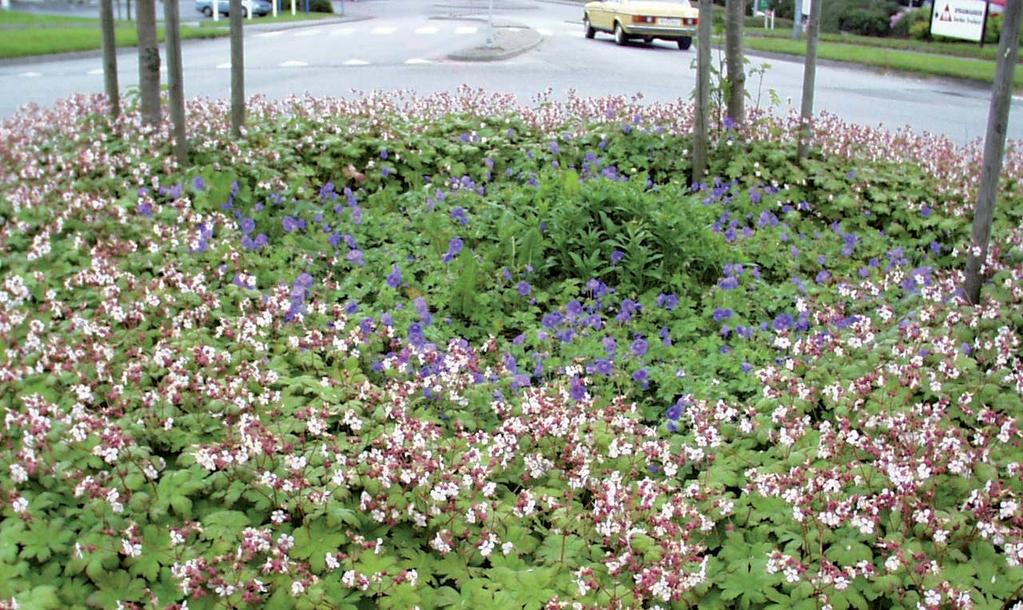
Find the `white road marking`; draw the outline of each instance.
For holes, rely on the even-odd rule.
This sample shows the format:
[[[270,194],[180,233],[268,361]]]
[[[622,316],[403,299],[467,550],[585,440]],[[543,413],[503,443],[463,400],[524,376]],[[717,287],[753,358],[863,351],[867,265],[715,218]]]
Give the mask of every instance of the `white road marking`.
[[[102,75],[105,71],[101,68],[97,68],[95,69],[90,70],[86,73],[89,75]]]
[[[552,31],[548,29],[544,28],[538,28],[537,27],[536,32],[542,36],[550,36],[552,35]]]
[[[258,34],[255,36],[262,38],[269,38],[281,36],[285,32],[281,31],[272,31]]]
[[[305,29],[295,34],[295,37],[308,37],[318,35],[316,34],[320,33],[315,30],[309,29]]]
[[[231,63],[229,62],[223,62],[225,63],[221,63],[216,66],[216,69],[230,69],[231,67]]]
[[[426,59],[416,58],[412,58],[405,61],[404,63],[408,65],[417,65],[430,64],[434,62]]]
[[[303,67],[308,66],[308,62],[293,60],[289,60],[278,64],[282,67]]]
[[[377,27],[370,31],[375,35],[389,35],[394,33],[397,29],[396,27],[386,26],[380,26],[382,27]]]
[[[476,26],[460,26],[455,28],[455,34],[461,35],[474,34],[479,30]]]
[[[580,38],[584,37],[584,33],[579,31],[573,30],[564,30],[559,33],[564,36]]]
[[[507,27],[509,28],[504,28],[506,31],[511,32],[518,32],[523,30],[525,28],[513,27]]]
[[[351,59],[344,62],[344,65],[353,66],[362,66],[369,65],[369,62],[364,60],[358,59]]]
[[[334,30],[329,34],[332,36],[347,36],[352,34],[355,32],[355,28],[349,27],[339,28]]]
[[[435,34],[439,32],[439,28],[432,26],[424,26],[417,28],[413,31],[417,34]]]
[[[20,73],[19,76],[28,78],[41,77],[42,73],[31,71],[28,72]]]

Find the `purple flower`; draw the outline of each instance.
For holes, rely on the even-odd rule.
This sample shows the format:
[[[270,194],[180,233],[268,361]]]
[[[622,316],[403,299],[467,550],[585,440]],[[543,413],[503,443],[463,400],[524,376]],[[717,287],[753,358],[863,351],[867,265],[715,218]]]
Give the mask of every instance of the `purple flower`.
[[[602,340],[602,344],[606,352],[609,357],[613,357],[615,355],[617,346],[615,341],[612,337],[608,336]]]
[[[520,281],[517,286],[517,291],[519,295],[524,297],[530,295],[532,288],[530,284],[525,281]]]
[[[356,266],[363,266],[365,263],[364,256],[361,250],[356,249],[352,249],[347,253],[346,258],[351,263]]]
[[[459,206],[452,209],[450,213],[451,218],[458,223],[463,226],[468,225],[469,219],[467,214],[464,208]]]
[[[402,275],[400,269],[397,265],[393,265],[391,273],[386,277],[386,282],[388,286],[395,289],[399,288],[402,282]]]
[[[386,148],[382,148],[379,154],[380,159],[383,160],[387,160],[389,156],[388,150]]]
[[[793,327],[794,321],[791,315],[787,313],[779,313],[774,319],[772,323],[772,327],[776,332],[780,332],[789,330]]]
[[[657,306],[670,311],[674,310],[678,305],[679,301],[678,297],[673,293],[666,294],[662,293],[657,296],[656,302]]]
[[[560,146],[557,141],[552,141],[549,146],[549,150],[551,154],[558,155],[560,152]]]
[[[736,289],[739,285],[739,280],[735,277],[726,277],[719,282],[718,286],[723,290],[732,290]]]
[[[458,237],[453,237],[449,243],[448,249],[442,259],[445,264],[448,264],[462,252],[464,245],[462,239]]]
[[[584,400],[587,396],[587,391],[585,386],[581,380],[577,377],[573,377],[570,382],[570,394],[573,400],[578,401]]]
[[[255,251],[260,249],[268,243],[268,238],[266,234],[260,233],[254,239],[247,235],[243,236],[242,240],[242,244],[244,248]]]
[[[282,220],[282,226],[283,230],[287,233],[291,233],[300,229],[304,225],[304,221],[300,221],[300,220],[289,215],[290,216],[285,216]]]
[[[639,336],[631,343],[630,350],[633,355],[637,357],[642,357],[648,352],[648,343],[643,336]]]
[[[633,373],[632,377],[633,381],[638,382],[643,389],[647,389],[648,385],[648,373],[645,368],[641,368]]]
[[[611,375],[613,371],[613,365],[609,359],[595,359],[591,367],[589,367],[592,372],[602,375],[607,376]]]
[[[416,297],[413,301],[413,306],[417,314],[424,325],[429,325],[432,321],[432,317],[428,303],[423,297]]]
[[[619,312],[615,319],[620,323],[625,323],[631,320],[632,316],[639,311],[639,304],[629,299],[624,299],[621,303]]]
[[[659,335],[663,345],[668,346],[672,346],[672,341],[668,327],[661,327]]]
[[[713,315],[714,321],[718,322],[722,322],[731,318],[733,314],[732,310],[727,308],[719,308],[714,310]]]
[[[680,397],[667,411],[666,416],[669,420],[678,421],[683,415],[688,402],[685,397]]]
[[[147,202],[142,202],[144,203],[139,204],[137,209],[139,214],[147,218],[152,217],[153,213],[153,207],[151,203]]]
[[[611,255],[611,263],[616,264],[625,258],[625,253],[619,250],[615,249]]]
[[[193,188],[197,191],[201,191],[205,189],[206,184],[203,178],[197,176],[193,181]]]
[[[425,343],[425,338],[422,331],[422,327],[417,323],[412,323],[409,328],[408,333],[408,340],[411,345],[420,349]]]
[[[241,220],[240,225],[241,231],[246,235],[252,232],[255,228],[255,222],[252,218],[246,217]]]

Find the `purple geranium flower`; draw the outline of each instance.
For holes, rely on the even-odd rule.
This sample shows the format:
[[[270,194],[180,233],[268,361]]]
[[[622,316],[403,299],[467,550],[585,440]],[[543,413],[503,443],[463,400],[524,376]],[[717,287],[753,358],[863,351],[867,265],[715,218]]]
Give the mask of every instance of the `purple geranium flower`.
[[[462,252],[464,245],[464,243],[460,237],[454,237],[450,240],[448,249],[442,259],[445,264],[448,264]]]
[[[386,281],[387,285],[395,289],[399,288],[402,282],[402,275],[400,269],[397,265],[393,265],[391,273],[387,275]]]
[[[727,308],[717,308],[713,313],[713,317],[714,321],[718,322],[722,322],[731,318],[733,314],[732,310]]]

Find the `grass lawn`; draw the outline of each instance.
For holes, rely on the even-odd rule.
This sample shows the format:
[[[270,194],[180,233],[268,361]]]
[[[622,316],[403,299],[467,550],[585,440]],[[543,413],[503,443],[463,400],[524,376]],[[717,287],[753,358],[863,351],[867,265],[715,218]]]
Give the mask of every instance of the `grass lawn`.
[[[891,49],[978,59],[994,60],[997,55],[997,44],[986,44],[983,48],[977,44],[943,41],[924,41],[913,39],[864,36],[852,34],[843,34],[823,33],[820,41]],[[768,30],[758,27],[752,28],[747,25],[745,35],[750,36],[791,40],[791,22],[786,27],[777,24],[775,30]]]
[[[41,15],[14,11],[0,13],[0,59],[68,52],[93,50],[101,48],[101,33],[98,20],[90,18]],[[203,39],[227,36],[229,22],[225,19],[219,22],[203,21],[195,25],[182,25],[182,38],[187,39]],[[118,21],[116,28],[117,47],[137,46],[137,35],[134,22]],[[300,14],[293,16],[287,14],[276,17],[257,17],[251,23],[255,24],[280,23],[327,18],[334,15],[320,13]],[[164,40],[162,25],[159,29],[160,41]],[[186,15],[183,19],[187,20],[191,17]]]
[[[876,67],[928,75],[966,79],[989,83],[993,82],[996,64],[992,61],[870,46],[822,40],[818,46],[818,57],[823,59],[861,64]],[[796,41],[788,38],[770,38],[747,36],[745,40],[746,49],[796,55],[805,55],[805,40]],[[1023,86],[1023,78],[1017,73],[1015,80],[1015,87]]]

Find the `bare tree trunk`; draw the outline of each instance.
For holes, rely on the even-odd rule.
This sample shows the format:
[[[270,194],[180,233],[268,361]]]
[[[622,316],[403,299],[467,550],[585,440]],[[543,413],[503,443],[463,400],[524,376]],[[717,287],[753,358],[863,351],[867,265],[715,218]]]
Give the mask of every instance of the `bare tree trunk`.
[[[231,114],[232,132],[237,137],[241,137],[241,131],[244,125],[245,113],[243,28],[242,5],[241,0],[230,0],[230,37],[231,59]]]
[[[161,120],[160,87],[160,62],[155,9],[155,0],[139,0],[137,4],[136,25],[138,37],[139,68],[140,108],[144,123],[157,126]]]
[[[103,64],[105,88],[110,110],[110,114],[113,119],[120,115],[120,107],[116,52],[115,26],[113,12],[113,0],[100,0],[100,17],[102,34]]]
[[[126,0],[126,18],[128,21],[132,21],[131,2],[133,0]]]
[[[968,301],[973,304],[979,304],[982,279],[982,268],[987,257],[994,210],[1003,160],[1011,99],[1013,78],[1018,55],[1018,44],[1021,22],[1021,0],[1008,0],[1003,11],[1002,22],[995,81],[990,104],[981,178],[972,231],[971,249],[968,255],[965,280],[963,288]]]
[[[803,159],[806,155],[811,135],[811,125],[813,109],[817,48],[822,0],[811,0],[811,6],[808,25],[801,108],[800,125],[798,132],[797,155],[797,161]]]
[[[742,41],[745,12],[745,0],[726,0],[726,57],[728,89],[727,115],[737,126],[745,122],[745,83],[746,79]]]
[[[709,103],[711,52],[711,39],[713,15],[713,9],[712,0],[699,0],[699,11],[697,61],[697,72],[695,111],[693,169],[692,182],[697,183],[704,179],[707,169],[707,164],[709,137]]]
[[[168,69],[169,101],[169,110],[172,121],[174,155],[179,165],[183,167],[187,165],[188,157],[188,146],[186,132],[181,45],[179,11],[178,0],[164,0],[164,6],[165,44]]]

